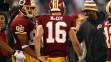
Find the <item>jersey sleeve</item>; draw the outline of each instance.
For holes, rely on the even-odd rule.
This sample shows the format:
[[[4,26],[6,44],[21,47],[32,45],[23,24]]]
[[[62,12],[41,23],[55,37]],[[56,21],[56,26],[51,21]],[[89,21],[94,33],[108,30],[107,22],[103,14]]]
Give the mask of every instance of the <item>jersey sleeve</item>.
[[[71,22],[71,28],[75,30],[73,31],[76,31],[76,21],[71,17],[70,16]]]
[[[16,22],[12,24],[11,27],[13,33],[16,34],[27,34],[30,30],[29,26],[30,26],[32,25],[27,22],[17,22],[19,23]]]
[[[76,19],[75,19],[71,17],[72,23],[72,27],[76,27]]]

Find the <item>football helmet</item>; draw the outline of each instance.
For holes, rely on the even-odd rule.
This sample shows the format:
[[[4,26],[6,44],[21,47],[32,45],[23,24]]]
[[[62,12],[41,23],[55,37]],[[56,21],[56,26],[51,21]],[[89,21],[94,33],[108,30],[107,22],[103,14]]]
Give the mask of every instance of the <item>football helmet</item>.
[[[63,14],[65,13],[66,9],[66,7],[63,1],[64,0],[51,0],[49,4],[50,12],[56,11],[60,11],[64,13]]]
[[[38,11],[37,12],[37,7],[34,1],[35,0],[20,0],[19,3],[19,9],[22,14],[27,17],[31,18],[37,15]]]
[[[106,11],[109,17],[111,18],[111,0],[107,3],[106,7]]]

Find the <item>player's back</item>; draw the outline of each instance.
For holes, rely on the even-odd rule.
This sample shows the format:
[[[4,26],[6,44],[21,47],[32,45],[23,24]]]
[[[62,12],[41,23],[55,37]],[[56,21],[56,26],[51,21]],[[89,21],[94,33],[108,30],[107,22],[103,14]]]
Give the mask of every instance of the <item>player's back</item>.
[[[111,62],[111,23],[108,22],[110,21],[104,21],[103,25],[104,31],[104,33],[106,37],[107,50],[108,53],[107,60],[110,60]]]
[[[103,25],[104,31],[104,35],[105,33],[106,39],[107,47],[110,48],[111,48],[111,23],[108,22],[110,21],[104,21]]]
[[[75,26],[74,25],[74,21],[71,17],[67,16],[61,16],[57,15],[59,16],[44,15],[42,17],[41,15],[38,19],[38,24],[43,26],[44,32],[43,40],[44,42],[44,51],[45,55],[49,55],[51,57],[63,57],[67,55],[68,55],[68,38],[70,26],[71,27]]]

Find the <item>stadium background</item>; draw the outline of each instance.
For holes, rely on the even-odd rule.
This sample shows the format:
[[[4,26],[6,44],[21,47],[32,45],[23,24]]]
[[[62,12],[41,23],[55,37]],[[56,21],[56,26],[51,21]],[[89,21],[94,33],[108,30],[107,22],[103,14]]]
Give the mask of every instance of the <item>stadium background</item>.
[[[66,14],[69,15],[72,13],[77,13],[75,12],[81,13],[82,8],[85,0],[64,0],[66,7]],[[48,12],[49,6],[48,5],[50,0],[35,0],[35,3],[38,5],[39,11],[40,16],[42,14],[47,14]],[[97,5],[99,9],[99,11],[105,11],[105,7],[107,3],[109,0],[94,0]],[[5,0],[6,3],[9,3],[11,9],[16,6],[18,6],[18,0]]]

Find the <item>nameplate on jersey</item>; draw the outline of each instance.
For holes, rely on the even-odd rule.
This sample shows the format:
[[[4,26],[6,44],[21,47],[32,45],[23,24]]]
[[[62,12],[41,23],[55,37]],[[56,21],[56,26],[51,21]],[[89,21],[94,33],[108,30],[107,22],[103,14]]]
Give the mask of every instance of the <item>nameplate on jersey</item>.
[[[63,20],[63,16],[52,16],[51,15],[50,20],[55,20],[60,21],[58,20]]]

